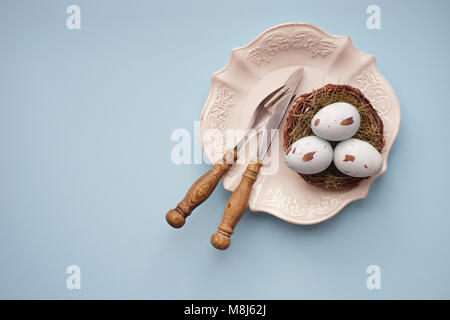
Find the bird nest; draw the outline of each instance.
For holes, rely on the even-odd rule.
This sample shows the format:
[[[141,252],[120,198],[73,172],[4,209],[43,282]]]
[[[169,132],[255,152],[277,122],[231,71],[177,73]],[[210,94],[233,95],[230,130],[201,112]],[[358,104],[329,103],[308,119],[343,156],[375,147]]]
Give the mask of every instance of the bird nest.
[[[300,139],[314,134],[311,128],[311,121],[315,114],[322,108],[330,104],[337,102],[346,102],[356,107],[359,112],[361,120],[360,127],[354,137],[369,143],[381,152],[384,146],[385,142],[383,138],[383,123],[377,112],[373,107],[368,99],[363,95],[359,89],[346,85],[340,85],[329,84],[317,90],[302,95],[296,99],[287,117],[284,132],[284,141],[283,145],[285,153],[293,143]],[[313,174],[299,174],[307,183],[324,188],[339,190],[352,188],[358,185],[364,178],[358,178],[349,176],[341,172],[332,163],[327,169],[319,173]],[[334,147],[338,142],[330,142]]]

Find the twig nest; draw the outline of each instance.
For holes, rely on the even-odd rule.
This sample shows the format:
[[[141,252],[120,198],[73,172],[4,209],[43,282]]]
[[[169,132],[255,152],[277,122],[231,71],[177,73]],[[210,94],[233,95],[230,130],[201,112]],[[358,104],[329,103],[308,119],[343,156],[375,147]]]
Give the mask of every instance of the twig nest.
[[[337,102],[347,110],[336,116],[347,117],[340,120],[352,124],[350,120],[344,121],[350,117],[345,112],[350,113],[352,109],[347,106],[348,104],[357,111],[353,116],[352,120],[356,127],[358,115],[359,117],[359,125],[357,131],[353,126],[351,131],[345,128],[341,132],[340,127],[336,132],[342,133],[343,136],[349,135],[353,129],[355,132],[352,137],[366,142],[372,146],[376,151],[381,152],[384,146],[383,131],[383,123],[375,109],[371,105],[369,100],[363,95],[359,89],[346,85],[339,85],[329,84],[319,89],[302,95],[296,100],[287,117],[284,132],[284,138],[283,147],[287,156],[288,150],[292,152],[290,148],[294,142],[306,137],[313,136],[316,130],[317,136],[326,136],[326,134],[314,127],[318,127],[322,120],[320,111],[328,106],[335,107]],[[353,177],[339,170],[333,162],[324,170],[316,173],[299,173],[306,182],[316,186],[338,190],[355,187],[365,178],[360,176]],[[328,123],[326,128],[331,128],[332,124]],[[331,145],[335,147],[336,143],[332,141]],[[316,122],[317,118],[321,121]],[[326,123],[327,119],[322,121]]]

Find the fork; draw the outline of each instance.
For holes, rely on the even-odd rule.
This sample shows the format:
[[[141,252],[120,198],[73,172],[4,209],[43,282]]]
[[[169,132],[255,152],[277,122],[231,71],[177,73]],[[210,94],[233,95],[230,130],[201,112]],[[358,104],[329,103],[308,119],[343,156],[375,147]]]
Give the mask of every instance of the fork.
[[[168,211],[166,215],[167,222],[174,228],[181,228],[185,223],[187,217],[191,214],[193,210],[207,199],[213,192],[222,176],[228,171],[238,158],[238,151],[263,128],[266,121],[274,111],[272,107],[278,100],[284,96],[288,89],[283,90],[284,86],[281,86],[263,99],[258,105],[252,117],[249,128],[243,137],[234,148],[229,150],[223,155],[221,159],[216,162],[213,167],[194,182],[183,199],[178,204],[176,208]]]

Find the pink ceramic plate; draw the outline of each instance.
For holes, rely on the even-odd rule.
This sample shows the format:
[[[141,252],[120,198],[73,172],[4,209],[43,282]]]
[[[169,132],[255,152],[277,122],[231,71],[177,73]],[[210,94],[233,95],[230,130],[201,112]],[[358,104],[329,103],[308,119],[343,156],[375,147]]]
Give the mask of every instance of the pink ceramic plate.
[[[305,76],[298,89],[298,93],[305,93],[329,83],[347,84],[359,88],[371,102],[384,122],[384,135],[386,142],[383,152],[384,164],[382,171],[377,175],[365,180],[357,187],[348,191],[331,191],[308,185],[297,173],[287,168],[282,158],[282,134],[278,138],[280,142],[272,145],[269,154],[269,163],[263,166],[251,193],[249,206],[252,211],[266,212],[289,222],[297,224],[315,224],[331,218],[350,202],[367,196],[371,183],[379,176],[386,172],[388,155],[399,130],[401,118],[399,102],[393,89],[377,68],[375,56],[356,50],[349,36],[337,36],[329,34],[312,25],[303,23],[289,23],[273,27],[264,32],[246,46],[233,49],[230,60],[227,66],[213,75],[211,89],[201,116],[200,135],[205,153],[210,162],[215,162],[225,151],[223,136],[227,129],[246,129],[251,116],[259,101],[283,82],[294,69],[300,66],[305,68]],[[238,163],[224,176],[223,185],[226,190],[233,191],[239,183],[242,174],[246,167],[245,163]],[[273,167],[279,167],[274,175]]]

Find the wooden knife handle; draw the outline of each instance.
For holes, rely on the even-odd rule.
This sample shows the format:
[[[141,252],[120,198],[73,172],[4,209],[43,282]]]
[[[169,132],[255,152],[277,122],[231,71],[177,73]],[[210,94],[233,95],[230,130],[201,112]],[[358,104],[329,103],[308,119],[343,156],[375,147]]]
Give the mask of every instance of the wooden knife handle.
[[[223,157],[223,158],[216,163],[210,170],[203,175],[191,186],[186,195],[176,208],[168,211],[166,217],[167,222],[174,228],[181,228],[184,224],[186,219],[196,207],[205,201],[209,197],[216,187],[221,178],[229,169],[237,159],[237,150],[229,150]]]
[[[243,175],[239,185],[232,194],[226,205],[223,217],[216,233],[213,234],[211,238],[211,242],[214,247],[220,250],[224,250],[228,248],[231,242],[230,237],[233,232],[236,225],[243,215],[247,207],[252,186],[256,179],[262,164],[259,160],[251,161]]]

